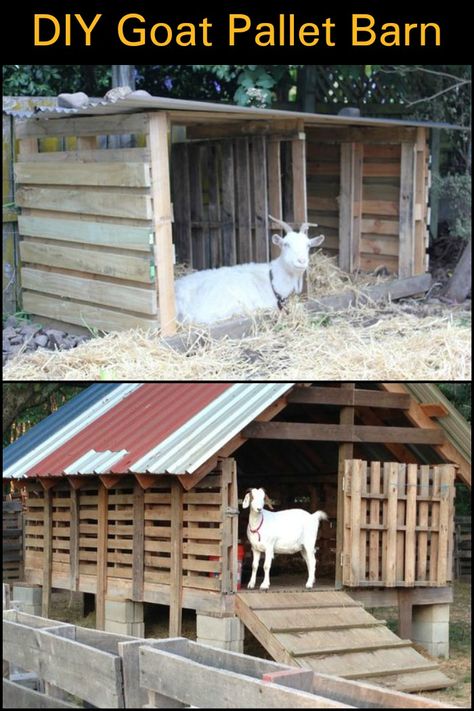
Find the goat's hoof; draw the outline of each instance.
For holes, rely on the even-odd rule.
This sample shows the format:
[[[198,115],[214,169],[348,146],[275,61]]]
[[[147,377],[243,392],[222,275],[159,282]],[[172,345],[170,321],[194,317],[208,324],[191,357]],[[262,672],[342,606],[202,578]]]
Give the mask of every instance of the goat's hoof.
[[[250,583],[247,585],[247,589],[253,589],[255,587],[255,583]]]
[[[260,586],[260,589],[263,590],[268,590],[270,586],[269,584],[263,584],[263,582]]]
[[[312,589],[314,584],[311,584],[307,583],[305,587],[308,589]]]

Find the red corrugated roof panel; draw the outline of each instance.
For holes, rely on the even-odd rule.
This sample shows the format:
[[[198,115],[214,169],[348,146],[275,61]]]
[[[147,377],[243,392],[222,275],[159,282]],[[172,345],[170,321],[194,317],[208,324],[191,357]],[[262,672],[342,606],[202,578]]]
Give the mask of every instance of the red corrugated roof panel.
[[[70,464],[92,449],[99,451],[127,449],[128,454],[112,467],[115,473],[126,473],[130,465],[184,424],[226,390],[232,387],[231,383],[164,383],[160,384],[144,384],[101,417],[88,425],[53,453],[44,459],[27,472],[27,476],[60,476]]]

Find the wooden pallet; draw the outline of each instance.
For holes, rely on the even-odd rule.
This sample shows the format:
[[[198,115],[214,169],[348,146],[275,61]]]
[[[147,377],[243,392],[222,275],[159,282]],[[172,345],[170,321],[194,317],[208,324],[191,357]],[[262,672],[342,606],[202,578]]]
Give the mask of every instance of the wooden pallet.
[[[388,629],[384,620],[376,619],[346,593],[334,591],[315,592],[311,591],[265,592],[239,592],[236,601],[236,614],[277,662],[308,668],[320,673],[334,675],[347,679],[367,680],[392,688],[404,691],[416,691],[447,687],[453,682],[438,669],[437,663],[426,659],[414,649],[411,641],[401,639]]]

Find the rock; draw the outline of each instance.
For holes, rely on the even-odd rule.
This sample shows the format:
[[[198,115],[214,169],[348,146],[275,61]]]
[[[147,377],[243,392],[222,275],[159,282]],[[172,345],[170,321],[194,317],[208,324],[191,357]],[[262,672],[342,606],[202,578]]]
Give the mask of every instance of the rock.
[[[128,96],[128,98],[152,98],[152,96],[148,91],[142,90],[136,90],[131,92]]]
[[[17,324],[17,319],[14,315],[10,315],[6,320],[4,326],[6,328],[16,328]]]
[[[11,345],[15,345],[19,344],[20,346],[23,342],[23,339],[21,335],[19,334],[14,336],[9,339]]]
[[[126,97],[132,93],[131,87],[127,86],[119,86],[121,87],[116,87],[108,91],[104,96],[105,101],[115,102],[118,100]]]
[[[3,337],[5,338],[9,338],[13,337],[17,335],[17,330],[13,327],[9,326],[3,329]]]
[[[21,327],[20,332],[23,335],[27,337],[33,337],[40,329],[40,327],[36,325],[30,325],[28,324]]]
[[[58,95],[57,99],[57,103],[59,107],[70,108],[76,108],[76,109],[84,107],[89,104],[89,99],[88,95],[83,92],[78,92],[74,93],[62,93]]]
[[[37,335],[34,337],[34,341],[38,347],[46,347],[46,346],[48,342],[48,336],[45,334],[39,334],[41,335]]]

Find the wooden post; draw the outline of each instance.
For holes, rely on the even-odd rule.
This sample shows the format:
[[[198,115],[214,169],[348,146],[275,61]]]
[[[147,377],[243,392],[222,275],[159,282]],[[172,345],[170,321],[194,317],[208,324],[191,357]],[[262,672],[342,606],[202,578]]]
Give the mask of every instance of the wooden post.
[[[105,596],[107,584],[107,543],[108,521],[108,490],[104,484],[99,479],[98,484],[98,508],[97,512],[98,518],[97,550],[96,599],[96,629],[104,629],[105,623]]]
[[[431,156],[431,165],[430,169],[431,173],[431,181],[439,176],[440,154],[440,137],[441,129],[435,128],[431,128],[431,144],[430,148]],[[430,199],[430,210],[429,229],[430,233],[433,238],[437,237],[438,228],[439,198],[434,196],[431,190]]]
[[[44,519],[43,552],[43,568],[42,611],[42,616],[48,619],[51,599],[52,579],[52,492],[50,487],[44,489]]]
[[[235,140],[236,185],[237,189],[236,212],[238,223],[238,234],[237,257],[238,263],[246,263],[252,260],[251,217],[251,199],[250,176],[249,143],[247,138],[243,138]]]
[[[172,149],[172,174],[174,209],[174,222],[175,240],[178,260],[192,266],[193,262],[192,245],[191,213],[189,169],[189,156],[187,143],[174,143]]]
[[[144,547],[145,543],[144,528],[144,491],[136,479],[134,483],[133,502],[133,549],[132,582],[132,599],[138,601],[143,601],[144,581]]]
[[[176,311],[174,285],[174,249],[172,239],[172,216],[169,169],[168,129],[169,125],[168,115],[164,112],[157,112],[149,115],[148,128],[148,142],[150,153],[152,180],[151,194],[153,201],[153,213],[155,248],[156,279],[158,294],[161,331],[163,337],[173,335],[176,331]]]
[[[235,185],[234,162],[234,146],[232,140],[225,140],[222,144],[222,212],[221,216],[222,222],[222,266],[231,266],[236,264],[237,255],[236,246],[236,227],[235,204]]]
[[[362,199],[363,153],[363,145],[359,143],[341,143],[340,181],[339,220],[339,267],[350,274],[360,266],[360,247],[361,233]]]
[[[337,503],[336,557],[335,587],[339,590],[342,586],[342,570],[343,534],[345,525],[344,518],[344,493],[343,489],[344,473],[344,460],[353,458],[353,443],[340,443],[338,451]],[[341,408],[339,420],[340,424],[354,425],[354,409],[353,405]],[[355,383],[341,383],[341,389],[355,391]]]
[[[304,129],[304,122],[298,122],[298,137],[291,140],[292,172],[292,189],[293,211],[293,219],[295,223],[304,223],[307,219],[307,192],[306,169],[306,145]]]
[[[413,589],[402,589],[398,589],[398,636],[402,639],[411,639],[412,635],[412,609]]]
[[[183,489],[178,479],[174,478],[171,482],[171,557],[170,584],[170,602],[169,625],[169,637],[177,637],[181,635],[182,612],[182,589],[183,547],[182,543],[183,539]]]
[[[208,268],[209,264],[207,245],[205,244],[203,224],[204,217],[203,196],[203,177],[202,173],[204,148],[202,144],[198,143],[191,143],[188,148],[189,156],[190,205],[191,217],[192,261],[192,266],[197,270]]]
[[[399,208],[399,278],[405,278],[414,275],[415,253],[415,222],[414,215],[415,165],[415,145],[411,142],[402,142],[401,147],[400,199]]]
[[[415,219],[414,274],[420,274],[425,272],[425,258],[426,250],[429,245],[429,236],[427,223],[428,201],[427,197],[428,189],[427,184],[428,180],[427,171],[427,140],[425,128],[418,128],[415,155],[415,206],[414,215]]]

